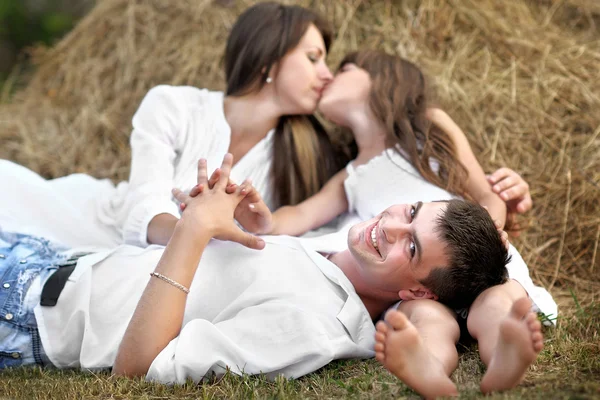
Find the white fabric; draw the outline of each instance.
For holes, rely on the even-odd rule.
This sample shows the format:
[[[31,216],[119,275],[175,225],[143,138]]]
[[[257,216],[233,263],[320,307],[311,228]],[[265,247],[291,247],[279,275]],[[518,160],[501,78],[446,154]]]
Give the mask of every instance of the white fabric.
[[[422,201],[448,200],[454,198],[452,194],[424,180],[415,168],[393,149],[387,149],[381,154],[375,157],[368,162],[355,168],[349,167],[347,169],[349,175],[345,182],[345,191],[350,205],[349,209],[357,214],[364,220],[372,218],[391,206],[397,204],[410,204]],[[541,287],[535,285],[531,279],[527,265],[517,250],[511,244],[509,252],[513,260],[507,265],[509,277],[519,282],[527,292],[536,308],[551,319],[555,325],[558,310],[557,305],[548,291]],[[340,232],[340,239],[344,236],[346,232]]]
[[[428,202],[438,200],[448,200],[454,197],[450,193],[426,181],[407,159],[403,157],[396,151],[390,148],[371,159],[368,163],[353,167],[351,163],[346,166],[348,176],[344,183],[345,190],[349,206],[349,212],[354,212],[363,220],[370,219],[392,205],[397,204],[410,204],[419,201]],[[432,162],[432,169],[437,170],[436,164]]]
[[[282,237],[265,237],[268,246],[262,251],[251,250],[230,242],[211,241],[203,255],[189,294],[181,333],[153,361],[146,379],[164,382],[184,382],[188,377],[198,381],[208,374],[222,375],[228,366],[233,373],[264,374],[272,378],[280,374],[293,379],[315,370],[335,359],[372,357],[375,331],[369,314],[349,281],[340,269],[317,253],[302,245],[302,239]],[[35,312],[44,349],[52,363],[59,367],[102,368],[112,366],[120,342],[142,292],[163,251],[163,247],[151,246],[144,249],[123,245],[114,250],[83,257],[68,281],[55,307],[36,307]]]
[[[4,229],[43,236],[71,247],[86,245],[112,246],[124,243],[147,247],[147,225],[156,214],[166,213],[179,217],[179,210],[170,192],[174,186],[187,191],[196,183],[198,158],[207,158],[209,172],[218,167],[229,147],[231,131],[223,113],[223,93],[190,87],[158,86],[148,92],[133,118],[133,131],[131,136],[132,164],[129,182],[122,182],[115,188],[109,180],[98,180],[86,175],[78,174],[52,180],[45,180],[31,171],[8,161],[0,160],[0,181],[5,189],[0,196],[0,222]],[[249,177],[268,205],[272,207],[272,195],[269,174],[272,162],[273,129],[232,168],[231,177],[237,183]]]

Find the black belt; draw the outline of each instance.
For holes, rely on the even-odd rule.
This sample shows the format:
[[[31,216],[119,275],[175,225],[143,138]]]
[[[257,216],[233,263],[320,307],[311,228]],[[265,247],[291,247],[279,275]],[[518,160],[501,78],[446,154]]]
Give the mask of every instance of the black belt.
[[[58,265],[58,269],[50,276],[44,285],[42,291],[40,304],[43,306],[55,306],[62,291],[68,279],[74,270],[79,259],[80,258],[90,253],[85,253],[81,254],[76,254],[72,256],[64,262]]]

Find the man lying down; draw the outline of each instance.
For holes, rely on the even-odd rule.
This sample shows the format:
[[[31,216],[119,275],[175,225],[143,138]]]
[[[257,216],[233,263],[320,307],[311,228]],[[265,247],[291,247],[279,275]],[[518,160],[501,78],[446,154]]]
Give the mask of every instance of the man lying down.
[[[177,191],[176,197],[187,205],[167,247],[152,246],[144,249],[125,245],[109,250],[80,256],[78,249],[67,250],[44,239],[4,232],[0,238],[0,265],[2,318],[0,322],[0,353],[12,356],[0,358],[1,367],[35,364],[67,368],[99,369],[113,367],[113,373],[171,383],[223,374],[228,369],[234,373],[281,375],[295,379],[340,358],[366,358],[374,356],[375,328],[373,321],[397,301],[423,298],[436,299],[454,308],[467,307],[480,292],[506,280],[507,249],[491,218],[481,206],[460,200],[444,202],[395,205],[372,219],[353,225],[348,234],[346,250],[333,253],[323,247],[315,251],[315,240],[280,236],[257,237],[242,231],[232,218],[237,207],[246,206],[249,185],[242,184],[232,194],[225,191],[232,158],[227,155],[221,168],[221,180],[209,189],[205,164],[199,163],[199,185],[204,191],[192,198]]]

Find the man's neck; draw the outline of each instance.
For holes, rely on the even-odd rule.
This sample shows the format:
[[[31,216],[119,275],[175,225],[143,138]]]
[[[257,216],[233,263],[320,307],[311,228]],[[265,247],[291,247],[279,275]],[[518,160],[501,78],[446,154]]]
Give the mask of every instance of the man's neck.
[[[396,302],[400,300],[397,292],[389,292],[374,288],[365,281],[358,270],[356,262],[349,250],[346,250],[330,255],[329,260],[338,266],[354,286],[355,290],[361,299],[372,319],[376,319],[392,305]]]

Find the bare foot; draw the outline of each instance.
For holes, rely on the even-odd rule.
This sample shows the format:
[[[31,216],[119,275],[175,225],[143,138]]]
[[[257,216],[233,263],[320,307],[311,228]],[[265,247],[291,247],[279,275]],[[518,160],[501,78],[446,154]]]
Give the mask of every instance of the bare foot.
[[[445,396],[458,396],[457,388],[444,371],[442,365],[428,350],[424,345],[415,326],[411,324],[404,314],[395,310],[387,312],[386,318],[387,324],[381,320],[377,325],[375,352],[377,360],[383,364],[387,369],[415,391],[426,398],[435,398]]]
[[[543,336],[541,332],[541,324],[534,313],[530,311],[531,301],[525,297],[516,301],[513,305],[510,312],[501,323],[498,341],[487,370],[482,380],[480,387],[483,393],[504,390],[512,388],[519,384],[523,379],[528,367],[532,364],[543,347]]]

